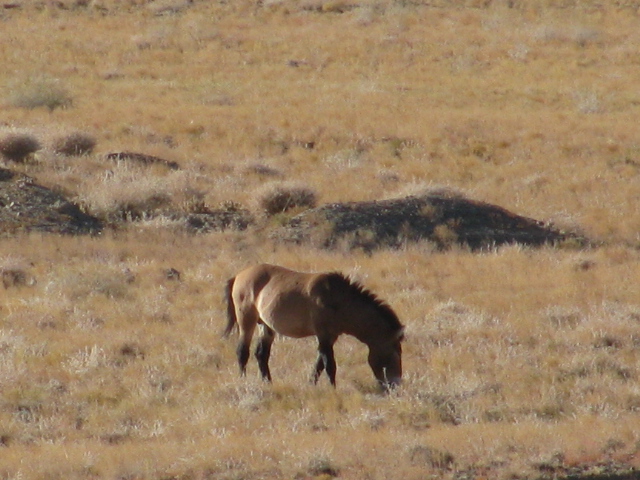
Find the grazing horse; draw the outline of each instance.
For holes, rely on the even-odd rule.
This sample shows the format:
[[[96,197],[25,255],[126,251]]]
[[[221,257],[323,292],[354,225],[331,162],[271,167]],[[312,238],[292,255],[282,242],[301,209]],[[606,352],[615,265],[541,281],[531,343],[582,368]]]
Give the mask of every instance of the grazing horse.
[[[352,281],[340,273],[304,273],[290,270],[280,266],[262,264],[243,270],[227,282],[225,293],[227,304],[228,322],[224,335],[228,336],[238,325],[240,336],[237,353],[241,374],[244,375],[250,354],[250,345],[256,326],[261,325],[262,333],[255,354],[263,379],[272,381],[268,363],[272,344],[275,333],[294,338],[300,338],[315,335],[319,341],[318,356],[312,378],[315,384],[325,369],[331,384],[335,387],[336,367],[333,346],[339,336],[344,333],[355,337],[369,347],[368,362],[378,382],[385,388],[397,386],[402,377],[401,342],[404,337],[404,328],[392,308],[357,282]]]

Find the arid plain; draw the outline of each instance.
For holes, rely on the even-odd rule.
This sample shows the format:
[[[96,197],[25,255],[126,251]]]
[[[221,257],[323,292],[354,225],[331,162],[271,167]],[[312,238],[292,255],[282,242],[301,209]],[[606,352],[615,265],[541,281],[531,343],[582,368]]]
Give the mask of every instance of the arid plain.
[[[0,3],[0,142],[15,133],[37,138],[42,148],[21,162],[4,159],[2,167],[22,172],[110,224],[99,236],[6,233],[0,240],[0,270],[17,273],[0,286],[0,479],[245,479],[298,478],[401,479],[560,478],[569,474],[625,472],[640,466],[640,145],[638,126],[640,115],[640,16],[635,2],[555,1],[334,1],[26,0]],[[261,383],[254,360],[245,379],[238,377],[234,339],[221,339],[226,317],[221,293],[227,277],[256,262],[271,262],[306,271],[339,270],[363,283],[391,305],[407,327],[403,386],[387,396],[380,393],[366,362],[366,348],[351,338],[337,343],[338,388],[308,383],[317,349],[313,340],[278,339],[272,350],[273,385]],[[584,235],[593,241],[591,249],[565,245],[535,249],[512,246],[478,252],[456,247],[443,251],[426,242],[372,252],[283,244],[269,233],[301,209],[268,216],[262,210],[267,192],[283,186],[305,189],[322,203],[393,198],[442,188]],[[249,209],[258,221],[245,229],[191,234],[161,210],[202,211],[224,205]],[[105,154],[116,151],[142,152],[178,163],[179,169],[111,162]],[[76,132],[95,140],[95,148],[83,155],[56,154],[55,140]]]

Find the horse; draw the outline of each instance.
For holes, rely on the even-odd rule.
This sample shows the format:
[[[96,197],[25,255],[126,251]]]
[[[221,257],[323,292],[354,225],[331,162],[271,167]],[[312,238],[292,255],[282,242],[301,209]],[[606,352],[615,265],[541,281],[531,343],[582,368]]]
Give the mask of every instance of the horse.
[[[312,375],[312,383],[316,383],[324,370],[332,386],[336,386],[336,363],[334,355],[334,345],[340,335],[345,334],[351,335],[369,347],[368,363],[380,385],[387,390],[400,385],[402,374],[402,348],[401,343],[404,339],[404,328],[396,314],[389,305],[359,283],[338,272],[316,273],[299,272],[275,265],[259,264],[242,271],[226,282],[225,295],[228,322],[223,336],[228,337],[237,326],[239,330],[237,357],[241,375],[245,375],[250,353],[251,343],[256,327],[261,325],[261,336],[258,342],[255,354],[262,377],[266,381],[271,382],[269,363],[271,348],[276,333],[293,338],[316,336],[318,341],[318,355]]]

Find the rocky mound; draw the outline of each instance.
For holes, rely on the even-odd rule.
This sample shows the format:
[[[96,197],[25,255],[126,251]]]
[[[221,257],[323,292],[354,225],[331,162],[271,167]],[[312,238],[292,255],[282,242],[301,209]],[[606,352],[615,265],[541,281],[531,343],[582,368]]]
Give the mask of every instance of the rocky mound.
[[[59,193],[38,184],[30,177],[21,173],[0,167],[0,235],[37,231],[42,232],[79,235],[100,233],[107,225],[115,227],[128,222],[148,218],[162,217],[181,224],[185,231],[192,233],[205,233],[230,229],[244,230],[255,221],[249,211],[231,201],[217,209],[204,209],[196,213],[189,213],[174,211],[170,208],[166,211],[142,210],[134,208],[125,209],[118,218],[100,219],[85,213]]]
[[[106,155],[106,159],[118,162],[127,161],[140,164],[145,166],[160,165],[172,170],[179,170],[180,166],[177,162],[168,160],[154,156],[136,152],[125,151],[123,152],[114,152]]]
[[[283,227],[272,232],[272,237],[289,242],[303,243],[322,248],[341,246],[372,251],[379,248],[398,248],[409,242],[430,241],[441,250],[457,245],[476,250],[487,249],[506,244],[518,244],[530,246],[552,245],[567,242],[580,246],[588,243],[582,236],[557,230],[539,221],[518,215],[497,206],[443,193],[433,193],[424,195],[382,201],[337,203],[325,205],[305,211],[294,217]],[[37,231],[64,234],[93,234],[101,232],[105,226],[103,220],[85,213],[59,193],[38,184],[24,174],[0,168],[0,234]],[[218,209],[187,213],[171,211],[147,212],[150,219],[159,216],[183,223],[185,230],[194,233],[204,233],[229,229],[244,230],[256,221],[248,210],[232,202]],[[124,222],[135,218],[132,215],[120,220]]]
[[[188,214],[180,216],[185,223],[185,227],[188,232],[195,233],[208,233],[214,231],[222,231],[230,229],[240,231],[246,230],[250,225],[254,223],[254,219],[250,212],[236,204],[231,203],[220,208],[208,210],[205,212]]]
[[[99,233],[103,227],[102,222],[98,219],[82,212],[78,207],[67,200],[62,195],[35,183],[29,176],[0,167],[0,234],[8,234],[34,231],[64,234],[92,234]]]
[[[536,220],[517,215],[497,206],[456,196],[435,193],[422,196],[410,196],[405,198],[368,202],[356,202],[329,204],[303,212],[292,219],[285,227],[285,232],[278,235],[281,239],[298,243],[310,243],[323,248],[332,248],[339,244],[352,248],[362,248],[368,251],[383,247],[397,248],[409,242],[431,240],[440,250],[456,245],[465,246],[474,250],[485,249],[507,244],[538,246],[570,241],[585,245],[586,240],[575,234],[559,231]]]

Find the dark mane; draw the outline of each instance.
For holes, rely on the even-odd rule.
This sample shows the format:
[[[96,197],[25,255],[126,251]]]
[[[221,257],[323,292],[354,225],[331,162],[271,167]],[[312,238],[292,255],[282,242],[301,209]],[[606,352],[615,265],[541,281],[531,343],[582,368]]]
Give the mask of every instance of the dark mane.
[[[399,330],[403,327],[398,317],[394,311],[385,301],[381,299],[375,294],[358,282],[351,279],[340,272],[332,272],[327,275],[331,284],[337,284],[341,285],[352,294],[362,299],[376,308],[388,325],[394,332]]]

